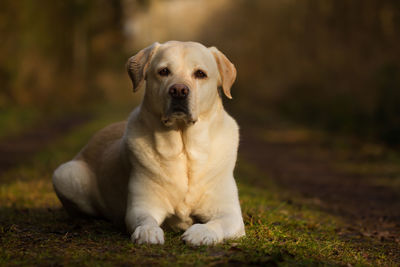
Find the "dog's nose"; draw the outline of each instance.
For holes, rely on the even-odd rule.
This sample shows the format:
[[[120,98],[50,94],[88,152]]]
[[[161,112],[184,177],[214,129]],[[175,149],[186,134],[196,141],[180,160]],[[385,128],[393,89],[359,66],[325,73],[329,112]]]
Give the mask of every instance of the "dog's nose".
[[[173,84],[169,89],[169,93],[173,98],[180,99],[185,99],[188,95],[190,90],[189,89],[186,85],[182,84]]]

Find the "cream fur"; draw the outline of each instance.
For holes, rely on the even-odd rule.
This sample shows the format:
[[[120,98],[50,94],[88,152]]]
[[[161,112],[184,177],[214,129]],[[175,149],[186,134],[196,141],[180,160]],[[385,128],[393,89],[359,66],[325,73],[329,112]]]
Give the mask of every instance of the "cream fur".
[[[222,87],[225,94],[230,98],[230,88],[236,76],[236,70],[226,57],[215,48],[207,48],[198,43],[173,41],[162,44],[156,43],[140,52],[129,60],[127,67],[133,81],[134,89],[138,91],[137,84],[146,89],[142,104],[131,113],[127,122],[113,124],[97,133],[73,160],[60,166],[53,174],[53,183],[56,191],[64,205],[69,211],[107,218],[120,225],[124,224],[131,235],[132,241],[139,243],[164,244],[164,235],[161,225],[169,226],[173,229],[184,230],[182,238],[186,243],[193,245],[211,245],[230,238],[240,237],[245,234],[236,184],[233,175],[239,139],[237,123],[224,110],[217,88]],[[176,116],[168,111],[170,103],[168,88],[174,83],[185,83],[190,89],[189,106],[190,116]],[[206,71],[208,78],[198,80],[192,73],[199,68]],[[168,77],[160,77],[157,70],[167,66],[172,72]]]

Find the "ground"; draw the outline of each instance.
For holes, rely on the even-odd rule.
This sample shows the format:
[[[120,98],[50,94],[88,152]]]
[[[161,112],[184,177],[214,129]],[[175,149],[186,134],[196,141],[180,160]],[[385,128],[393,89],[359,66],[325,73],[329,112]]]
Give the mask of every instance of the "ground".
[[[243,238],[212,247],[189,247],[181,242],[180,233],[166,232],[166,244],[162,246],[140,245],[132,244],[125,232],[102,220],[75,220],[68,217],[53,191],[51,184],[51,172],[61,163],[71,158],[87,141],[94,132],[111,122],[127,118],[128,111],[126,107],[107,106],[87,112],[70,115],[58,115],[50,122],[1,129],[0,158],[0,266],[47,265],[110,266],[151,265],[272,265],[371,265],[398,266],[400,262],[400,154],[381,145],[369,144],[350,138],[340,137],[292,124],[261,110],[242,112],[231,109],[241,126],[241,142],[236,173],[247,236]]]

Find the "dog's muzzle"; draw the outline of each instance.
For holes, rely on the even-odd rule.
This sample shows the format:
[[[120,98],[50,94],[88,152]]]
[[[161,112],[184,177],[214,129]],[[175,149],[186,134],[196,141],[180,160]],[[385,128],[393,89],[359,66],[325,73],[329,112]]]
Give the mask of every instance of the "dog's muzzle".
[[[184,84],[174,84],[168,89],[168,93],[170,97],[170,104],[165,117],[164,115],[163,122],[167,125],[172,124],[176,120],[183,120],[187,123],[192,123],[196,122],[192,118],[192,116],[189,108],[189,104],[190,90],[188,86]]]

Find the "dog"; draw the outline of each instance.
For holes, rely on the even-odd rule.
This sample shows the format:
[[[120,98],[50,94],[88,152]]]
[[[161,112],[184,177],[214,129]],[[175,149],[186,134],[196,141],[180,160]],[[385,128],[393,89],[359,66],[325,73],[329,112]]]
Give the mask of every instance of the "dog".
[[[127,70],[132,82],[134,92],[144,87],[145,91],[141,104],[130,115],[127,121],[112,124],[96,133],[84,148],[70,161],[59,166],[54,172],[52,180],[56,194],[69,214],[73,216],[82,215],[105,218],[119,225],[124,225],[129,233],[133,242],[140,244],[164,244],[164,233],[161,227],[169,227],[174,230],[183,231],[182,240],[187,244],[195,246],[216,244],[228,239],[236,238],[246,235],[233,171],[236,163],[239,138],[239,129],[237,123],[223,108],[222,94],[231,99],[231,87],[236,78],[236,69],[224,54],[214,47],[208,48],[199,43],[170,41],[162,44],[155,43],[139,52],[127,61]]]

